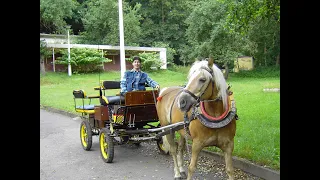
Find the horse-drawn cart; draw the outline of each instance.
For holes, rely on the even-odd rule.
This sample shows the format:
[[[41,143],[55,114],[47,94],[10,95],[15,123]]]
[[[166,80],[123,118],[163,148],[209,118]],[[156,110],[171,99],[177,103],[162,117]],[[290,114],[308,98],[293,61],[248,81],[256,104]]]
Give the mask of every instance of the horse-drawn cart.
[[[81,142],[84,149],[87,150],[91,149],[93,135],[99,135],[100,150],[103,161],[109,163],[113,161],[114,153],[114,145],[129,143],[138,144],[144,141],[153,140],[157,141],[160,152],[167,154],[170,152],[174,161],[174,179],[186,178],[190,180],[195,170],[199,153],[204,147],[215,146],[219,148],[224,152],[226,169],[229,179],[234,179],[234,173],[232,162],[232,154],[234,147],[234,138],[236,130],[236,121],[238,118],[233,93],[227,83],[220,69],[210,60],[195,61],[190,70],[188,76],[188,81],[185,87],[176,86],[164,88],[161,93],[156,90],[137,91],[125,93],[125,97],[121,96],[105,96],[105,90],[110,89],[120,89],[120,81],[104,81],[102,85],[97,88],[100,92],[99,96],[90,97],[85,95],[84,91],[78,90],[73,91],[75,99],[80,98],[84,102],[85,99],[99,98],[100,102],[99,105],[86,105],[82,102],[82,106],[75,105],[75,110],[83,115],[88,115],[87,119],[82,121],[80,131]],[[191,157],[187,176],[183,166],[183,154],[185,150],[186,144],[189,138],[192,139]],[[175,142],[175,132],[178,132],[180,135]],[[168,147],[164,148],[163,144]]]
[[[99,91],[99,95],[95,96],[87,96],[84,90],[74,90],[73,93],[74,97],[75,111],[81,113],[82,121],[80,127],[80,137],[82,146],[84,150],[90,150],[92,145],[92,136],[99,136],[100,151],[103,161],[109,163],[113,161],[114,155],[114,146],[116,145],[129,144],[127,143],[138,145],[142,142],[145,141],[155,140],[159,149],[162,154],[168,154],[169,152],[163,147],[162,140],[162,136],[177,128],[181,129],[183,124],[184,123],[180,123],[164,127],[160,127],[156,109],[156,99],[158,96],[158,90],[153,89],[151,90],[127,92],[124,97],[119,95],[111,96],[106,96],[106,90],[115,89],[120,89],[120,81],[103,81],[101,86],[94,88]],[[100,104],[93,104],[91,100],[98,97]]]

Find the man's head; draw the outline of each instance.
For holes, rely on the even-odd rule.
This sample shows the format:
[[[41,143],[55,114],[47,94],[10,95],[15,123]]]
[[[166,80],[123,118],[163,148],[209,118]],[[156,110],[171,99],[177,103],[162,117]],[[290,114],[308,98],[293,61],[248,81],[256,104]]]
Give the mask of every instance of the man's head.
[[[134,59],[133,60],[132,64],[134,69],[136,70],[140,70],[141,66],[141,61],[140,57],[136,56],[132,58]]]

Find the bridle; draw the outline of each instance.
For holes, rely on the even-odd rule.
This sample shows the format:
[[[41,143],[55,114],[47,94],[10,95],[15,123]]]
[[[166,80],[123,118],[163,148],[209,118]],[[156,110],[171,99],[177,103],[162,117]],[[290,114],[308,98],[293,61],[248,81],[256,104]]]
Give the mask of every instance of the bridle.
[[[185,113],[184,118],[186,123],[188,123],[200,115],[212,121],[220,121],[224,119],[229,111],[229,105],[227,105],[227,109],[225,110],[223,114],[218,117],[213,117],[208,114],[207,113],[204,107],[204,102],[212,102],[221,101],[222,99],[221,95],[220,95],[213,99],[207,100],[200,100],[202,96],[206,91],[209,86],[210,82],[209,82],[205,90],[198,95],[200,96],[196,96],[195,94],[188,90],[184,88],[182,91],[188,94],[197,101],[191,106],[192,110],[193,108],[191,117],[188,118],[187,113]],[[212,69],[208,70],[207,68],[201,68],[209,72],[211,76],[212,77],[213,77],[212,73],[213,73]],[[214,85],[213,80],[211,77],[212,90],[210,97],[211,95],[212,97]],[[199,107],[200,105],[200,109]]]
[[[206,91],[209,86],[210,82],[209,83],[204,91],[197,96],[195,94],[184,88],[184,89],[180,91],[183,92],[187,93],[196,100],[196,104],[195,102],[191,107],[192,108],[191,115],[189,118],[187,112],[184,113],[184,124],[185,122],[184,128],[186,132],[190,135],[190,132],[188,127],[191,121],[197,119],[205,126],[211,128],[220,128],[225,126],[231,122],[234,117],[237,121],[238,117],[236,113],[235,100],[234,102],[233,96],[231,99],[229,95],[232,95],[232,92],[227,89],[228,99],[226,110],[218,117],[214,117],[208,114],[205,109],[204,102],[210,102],[221,101],[223,96],[224,95],[219,94],[216,98],[209,100],[200,100],[201,97]],[[213,89],[214,86],[213,79],[211,79],[212,88],[212,92],[211,97],[212,95],[214,90]],[[209,71],[205,68],[202,68],[206,70],[213,76],[212,71],[213,70]]]
[[[210,81],[204,91],[199,94],[199,96],[196,96],[195,94],[184,88],[184,89],[181,91],[186,93],[188,94],[196,100],[196,103],[192,106],[199,106],[199,103],[202,102],[207,102],[211,101],[210,102],[214,101],[221,100],[221,96],[219,96],[212,100],[202,100],[202,101],[200,100],[203,94],[205,93],[209,86],[210,83]],[[212,89],[214,88],[214,84],[212,79],[213,77],[212,72],[213,74],[213,70],[212,69],[202,68],[200,68],[206,70],[211,75],[211,79]],[[212,96],[213,92],[213,90],[211,93]]]

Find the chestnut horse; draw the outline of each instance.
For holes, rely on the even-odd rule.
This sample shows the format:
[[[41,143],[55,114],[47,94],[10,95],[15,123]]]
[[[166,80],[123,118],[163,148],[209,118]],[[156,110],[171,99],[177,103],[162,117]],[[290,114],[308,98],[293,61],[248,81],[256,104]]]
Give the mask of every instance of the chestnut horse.
[[[174,166],[174,179],[186,179],[191,180],[192,176],[195,171],[199,153],[204,147],[215,146],[221,149],[224,153],[226,168],[226,172],[230,180],[234,180],[234,172],[232,162],[232,154],[234,147],[234,138],[236,130],[236,120],[237,118],[235,104],[232,93],[229,88],[220,69],[212,61],[203,60],[199,61],[195,61],[189,71],[188,78],[188,82],[185,87],[175,87],[163,88],[160,92],[156,106],[159,119],[162,127],[179,122],[184,121],[186,125],[176,131],[180,134],[177,144],[175,141],[175,131],[172,130],[163,137],[164,146],[169,148],[169,151],[173,158]],[[183,154],[185,150],[186,139],[192,139],[191,160],[188,169],[188,173],[187,177],[183,165]]]

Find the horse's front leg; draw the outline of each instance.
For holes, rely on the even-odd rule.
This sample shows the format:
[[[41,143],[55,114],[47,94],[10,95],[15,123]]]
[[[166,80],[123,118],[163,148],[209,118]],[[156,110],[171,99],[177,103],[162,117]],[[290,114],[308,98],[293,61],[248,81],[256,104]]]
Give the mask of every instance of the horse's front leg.
[[[177,180],[181,179],[181,177],[177,161],[177,146],[174,140],[175,134],[176,133],[171,133],[167,135],[166,134],[165,138],[169,145],[169,151],[173,158],[174,166],[174,179]]]
[[[225,145],[223,149],[222,149],[224,152],[225,161],[226,165],[226,172],[229,178],[229,180],[234,180],[234,170],[232,160],[232,154],[234,147],[234,142],[232,141],[230,141],[226,146]]]
[[[196,169],[197,162],[198,158],[198,156],[203,147],[201,142],[194,140],[193,139],[192,148],[192,154],[190,163],[188,169],[188,173],[187,180],[191,180],[194,172]]]
[[[187,175],[186,174],[183,165],[184,167],[184,160],[183,155],[185,150],[185,146],[186,142],[184,137],[182,136],[180,136],[178,143],[178,151],[177,155],[178,165],[181,177],[181,178],[186,179],[187,177]]]

